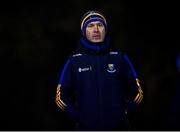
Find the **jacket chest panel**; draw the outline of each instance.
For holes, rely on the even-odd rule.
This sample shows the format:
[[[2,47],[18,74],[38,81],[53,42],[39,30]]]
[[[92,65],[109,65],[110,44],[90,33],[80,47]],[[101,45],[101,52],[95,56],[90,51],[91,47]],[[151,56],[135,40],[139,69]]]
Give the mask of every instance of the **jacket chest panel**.
[[[81,78],[84,79],[87,77],[102,76],[108,76],[113,77],[118,76],[121,71],[122,68],[120,63],[119,62],[121,61],[117,61],[111,58],[112,57],[104,56],[87,56],[78,61],[79,62],[75,65],[74,70],[76,75]]]

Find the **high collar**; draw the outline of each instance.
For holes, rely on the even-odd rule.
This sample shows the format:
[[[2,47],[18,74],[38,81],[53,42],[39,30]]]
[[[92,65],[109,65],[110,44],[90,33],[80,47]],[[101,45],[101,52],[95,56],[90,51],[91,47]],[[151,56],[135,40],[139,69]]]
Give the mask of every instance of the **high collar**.
[[[87,52],[85,53],[89,52],[87,53],[93,53],[98,54],[103,53],[107,51],[108,51],[110,44],[109,37],[106,36],[104,41],[102,42],[95,43],[91,42],[84,37],[81,37],[80,42],[80,51]]]

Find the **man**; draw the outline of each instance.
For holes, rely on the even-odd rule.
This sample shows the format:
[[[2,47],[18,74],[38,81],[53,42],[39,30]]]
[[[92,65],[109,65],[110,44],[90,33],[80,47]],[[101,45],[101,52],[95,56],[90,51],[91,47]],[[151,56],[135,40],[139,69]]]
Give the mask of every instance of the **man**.
[[[56,100],[57,105],[74,121],[76,122],[76,126],[77,130],[127,130],[129,126],[128,118],[127,117],[127,113],[137,106],[142,101],[143,97],[143,93],[140,86],[136,73],[130,61],[127,56],[119,51],[115,51],[110,49],[110,43],[109,38],[107,34],[107,23],[105,18],[100,12],[94,11],[88,11],[82,18],[81,25],[82,37],[80,40],[80,47],[78,53],[71,55],[67,61],[63,70],[61,76],[57,89]]]

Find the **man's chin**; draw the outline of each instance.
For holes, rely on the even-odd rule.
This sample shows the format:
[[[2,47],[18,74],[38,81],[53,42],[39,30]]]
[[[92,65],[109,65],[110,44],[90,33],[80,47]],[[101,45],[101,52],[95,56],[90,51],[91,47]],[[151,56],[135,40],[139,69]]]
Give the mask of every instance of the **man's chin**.
[[[92,40],[93,43],[98,43],[103,41],[100,39],[95,39],[97,40]]]

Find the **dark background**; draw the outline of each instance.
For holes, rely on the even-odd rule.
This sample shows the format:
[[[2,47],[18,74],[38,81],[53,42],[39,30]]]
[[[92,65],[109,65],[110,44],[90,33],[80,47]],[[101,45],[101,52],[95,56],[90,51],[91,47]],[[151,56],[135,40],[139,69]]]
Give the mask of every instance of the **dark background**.
[[[128,53],[132,61],[140,79],[144,93],[144,99],[140,112],[132,117],[132,127],[136,130],[166,130],[170,129],[168,120],[171,112],[171,107],[173,100],[177,78],[176,61],[176,57],[179,50],[179,43],[176,42],[177,18],[177,9],[174,3],[153,1],[123,1],[95,0],[87,1],[81,0],[73,1],[67,0],[54,3],[53,2],[38,4],[30,4],[22,3],[18,5],[9,4],[0,4],[0,11],[1,16],[0,27],[0,48],[1,68],[0,73],[1,77],[0,90],[0,130],[65,130],[72,127],[68,120],[64,118],[64,116],[54,102],[55,98],[56,89],[62,69],[67,58],[76,48],[80,35],[80,21],[81,17],[86,11],[95,9],[103,12],[107,18],[108,23],[111,36],[113,36],[116,47]]]

